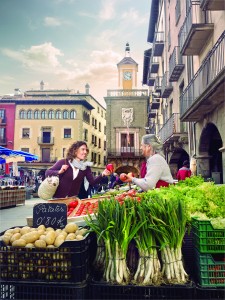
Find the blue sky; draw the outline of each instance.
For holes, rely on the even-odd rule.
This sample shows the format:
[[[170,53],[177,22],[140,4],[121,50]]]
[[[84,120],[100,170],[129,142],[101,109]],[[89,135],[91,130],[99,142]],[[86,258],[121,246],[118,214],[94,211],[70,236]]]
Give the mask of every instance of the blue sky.
[[[15,88],[20,88],[23,92],[29,89],[39,89],[41,79],[45,84],[45,89],[73,89],[84,94],[86,82],[90,84],[90,94],[97,99],[100,103],[104,104],[103,97],[107,95],[107,89],[118,89],[118,81],[117,64],[125,55],[125,43],[130,42],[131,56],[139,65],[138,80],[138,88],[147,88],[142,86],[143,58],[143,52],[151,46],[147,42],[148,26],[151,0],[0,0],[0,95],[13,94]]]

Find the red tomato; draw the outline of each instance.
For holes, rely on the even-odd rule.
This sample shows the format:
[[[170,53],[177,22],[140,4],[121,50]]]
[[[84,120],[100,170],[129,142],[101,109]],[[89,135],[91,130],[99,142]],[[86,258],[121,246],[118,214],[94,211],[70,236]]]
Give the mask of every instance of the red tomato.
[[[122,181],[126,181],[127,177],[128,176],[124,173],[121,173],[120,176],[120,180]]]

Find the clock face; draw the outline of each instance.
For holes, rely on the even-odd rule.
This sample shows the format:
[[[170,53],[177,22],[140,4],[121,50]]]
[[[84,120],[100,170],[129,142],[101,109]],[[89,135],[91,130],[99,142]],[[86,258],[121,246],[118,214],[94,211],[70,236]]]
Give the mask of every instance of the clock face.
[[[131,80],[132,76],[132,73],[128,71],[127,71],[123,73],[123,76],[124,80]]]

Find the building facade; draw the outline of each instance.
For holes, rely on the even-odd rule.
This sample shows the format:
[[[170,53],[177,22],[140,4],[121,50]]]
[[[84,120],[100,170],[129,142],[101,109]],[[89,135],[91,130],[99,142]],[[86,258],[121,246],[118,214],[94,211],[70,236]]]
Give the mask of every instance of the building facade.
[[[176,0],[152,0],[150,13],[148,37],[148,41],[152,46],[144,53],[150,53],[149,58],[144,57],[145,63],[143,75],[143,83],[149,86],[152,101],[157,100],[160,104],[156,110],[151,107],[149,123],[154,125],[153,129],[161,139],[164,145],[164,152],[174,176],[184,160],[189,159],[193,173],[200,174],[205,178],[212,178],[217,183],[225,183],[225,55],[225,2],[213,0],[190,0],[186,1]]]
[[[1,100],[1,107],[5,107],[6,111],[9,106],[14,106],[15,110],[15,118],[11,118],[11,122],[15,122],[13,129],[14,133],[13,148],[32,153],[38,156],[40,160],[29,163],[18,163],[22,168],[29,168],[35,171],[44,170],[51,166],[58,160],[66,157],[66,152],[69,146],[74,142],[78,140],[84,141],[88,144],[89,150],[88,160],[94,163],[92,170],[94,174],[99,174],[104,169],[106,161],[106,112],[104,107],[94,98],[89,93],[89,86],[86,84],[86,94],[75,93],[73,90],[44,90],[43,86],[43,82],[41,82],[40,90],[33,90],[25,92],[22,97],[15,96],[10,99],[5,98]],[[5,132],[6,146],[8,138],[7,134],[10,130],[9,117],[5,126]]]
[[[141,138],[145,133],[145,127],[147,123],[148,104],[149,102],[148,90],[140,90],[136,89],[137,83],[138,64],[130,57],[130,47],[127,42],[125,49],[125,57],[117,64],[118,72],[118,90],[107,90],[107,97],[104,97],[106,104],[106,115],[107,157],[107,162],[113,164],[115,168],[115,172],[119,174],[125,172],[125,173],[132,172],[137,176],[140,174],[140,166],[144,159],[141,155],[140,146]]]

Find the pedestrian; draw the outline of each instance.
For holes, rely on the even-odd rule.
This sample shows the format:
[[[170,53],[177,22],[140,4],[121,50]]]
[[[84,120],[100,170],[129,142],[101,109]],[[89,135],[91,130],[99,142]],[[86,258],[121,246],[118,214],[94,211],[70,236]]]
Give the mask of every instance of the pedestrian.
[[[181,180],[185,180],[186,178],[191,176],[191,171],[189,167],[189,163],[188,160],[185,160],[183,163],[183,164],[182,168],[179,169],[177,173],[177,176],[176,176],[179,182]]]
[[[108,176],[112,173],[106,169],[97,177],[93,177],[91,167],[93,163],[86,161],[87,156],[89,151],[86,142],[82,141],[76,141],[69,147],[65,159],[61,159],[54,164],[51,168],[47,169],[45,175],[48,176],[59,176],[59,185],[53,197],[56,198],[62,198],[76,196],[79,194],[81,186],[87,180],[90,185],[93,186],[101,182],[104,176]]]
[[[162,145],[158,139],[155,134],[147,134],[142,137],[141,147],[142,153],[146,158],[146,166],[147,170],[144,178],[134,178],[131,174],[127,175],[127,180],[124,182],[131,182],[139,187],[144,191],[150,190],[156,188],[158,188],[162,186],[167,187],[171,184],[173,184],[173,178],[169,166],[166,161],[161,152],[162,148]]]
[[[140,178],[144,178],[146,174],[147,170],[147,162],[145,161],[143,162],[142,162],[140,170]]]

